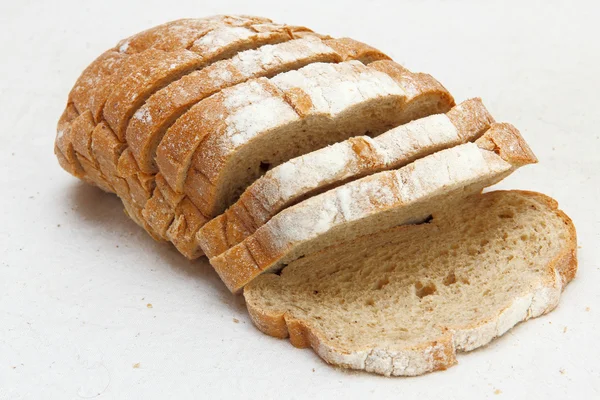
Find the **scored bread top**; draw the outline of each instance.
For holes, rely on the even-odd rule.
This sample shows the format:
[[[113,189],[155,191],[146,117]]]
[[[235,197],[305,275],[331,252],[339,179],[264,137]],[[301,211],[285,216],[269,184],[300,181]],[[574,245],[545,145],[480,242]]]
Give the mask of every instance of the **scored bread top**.
[[[571,220],[558,209],[555,201],[539,193],[510,191],[479,194],[458,203],[450,203],[434,212],[428,223],[392,228],[324,249],[291,263],[280,275],[266,273],[245,287],[244,296],[253,322],[264,333],[281,338],[288,337],[295,347],[311,347],[328,363],[390,376],[415,375],[447,368],[455,364],[457,351],[470,351],[485,345],[520,322],[550,312],[558,303],[561,291],[575,275],[577,266],[575,229]]]
[[[516,129],[510,125],[494,123],[485,135],[473,143],[467,143],[443,150],[420,159],[397,170],[380,172],[349,183],[308,199],[282,211],[241,242],[210,261],[213,266],[229,289],[234,293],[262,273],[281,269],[285,264],[330,245],[392,226],[412,223],[424,219],[441,203],[476,192],[500,180],[525,163],[533,163],[537,160]],[[498,142],[500,148],[484,149],[489,141]],[[495,141],[499,136],[503,141]]]
[[[486,131],[494,120],[485,108],[480,99],[470,99],[456,106],[446,114],[437,114],[410,122],[388,131],[373,139],[367,136],[355,137],[299,157],[273,168],[247,188],[237,201],[221,215],[212,219],[198,232],[198,239],[205,254],[211,259],[244,239],[283,209],[308,197],[329,189],[334,186],[386,169],[397,168],[439,150],[476,139]]]

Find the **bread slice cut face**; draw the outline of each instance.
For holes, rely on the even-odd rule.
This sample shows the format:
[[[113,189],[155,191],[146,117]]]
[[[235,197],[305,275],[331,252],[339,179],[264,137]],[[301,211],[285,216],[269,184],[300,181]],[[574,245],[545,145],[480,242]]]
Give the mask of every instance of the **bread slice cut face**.
[[[456,363],[456,353],[470,351],[485,345],[522,321],[545,314],[557,306],[562,289],[574,277],[577,267],[575,229],[570,219],[558,209],[555,201],[540,193],[513,191],[498,191],[470,197],[465,201],[445,205],[433,211],[431,219],[426,223],[392,228],[328,248],[290,263],[280,274],[264,274],[244,288],[245,300],[253,322],[263,333],[280,338],[288,337],[295,347],[312,347],[327,363],[391,376],[411,376],[448,368]]]

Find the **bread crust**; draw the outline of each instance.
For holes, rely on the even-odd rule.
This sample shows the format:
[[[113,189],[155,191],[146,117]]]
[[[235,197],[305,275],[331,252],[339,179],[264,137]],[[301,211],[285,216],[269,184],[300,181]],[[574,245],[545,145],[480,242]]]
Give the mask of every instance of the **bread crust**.
[[[563,221],[567,228],[568,233],[558,254],[544,268],[547,273],[544,286],[531,294],[529,301],[523,302],[519,299],[515,299],[512,305],[498,313],[494,319],[474,321],[472,325],[455,327],[432,342],[424,343],[394,354],[384,349],[363,349],[350,352],[335,347],[328,339],[327,335],[306,321],[294,318],[292,314],[284,310],[270,310],[261,308],[252,301],[252,284],[248,285],[244,291],[247,307],[252,320],[256,327],[265,334],[279,338],[289,337],[291,343],[298,348],[310,347],[328,363],[348,368],[363,370],[390,376],[412,376],[445,369],[457,363],[456,356],[458,352],[470,351],[487,344],[496,337],[501,335],[518,323],[551,312],[557,305],[562,291],[575,276],[577,269],[577,242],[576,231],[572,221],[563,211],[559,210],[557,202],[553,199],[540,193],[514,190],[489,192],[478,196],[483,198],[502,195],[506,193],[514,193],[521,196],[535,198]],[[394,368],[393,358],[403,358],[409,361],[405,365],[419,366],[417,368]],[[503,315],[514,314],[520,317],[500,326],[499,322]],[[280,279],[277,275],[269,274],[260,278],[267,281]],[[401,226],[389,230],[410,230],[412,226]],[[497,327],[490,331],[491,324]]]

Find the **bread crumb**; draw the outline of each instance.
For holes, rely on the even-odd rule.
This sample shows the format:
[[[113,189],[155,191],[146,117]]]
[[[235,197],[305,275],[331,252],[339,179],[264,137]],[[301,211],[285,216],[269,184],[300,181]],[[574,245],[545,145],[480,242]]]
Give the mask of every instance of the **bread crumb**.
[[[563,333],[566,333],[568,328],[566,325],[563,330]]]
[[[585,311],[589,312],[590,311],[590,307],[589,306],[585,308]]]
[[[561,375],[564,375],[565,374],[565,370],[561,368],[559,371]]]
[[[131,366],[135,369],[136,369],[140,368],[140,364],[139,362],[132,365],[134,366]]]
[[[237,318],[233,318],[233,322],[235,323],[239,323],[239,320]]]
[[[154,308],[153,307],[151,303],[148,303],[147,306],[147,308],[152,309],[150,308]]]
[[[499,389],[495,389],[494,392],[495,395],[498,395],[502,393],[503,392]]]
[[[315,368],[312,368],[312,372],[315,372]]]

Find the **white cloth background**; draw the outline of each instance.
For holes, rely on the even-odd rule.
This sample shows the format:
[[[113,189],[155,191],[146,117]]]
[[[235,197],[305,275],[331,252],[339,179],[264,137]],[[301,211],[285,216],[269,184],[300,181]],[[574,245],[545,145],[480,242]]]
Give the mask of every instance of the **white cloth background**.
[[[0,1],[0,112],[2,116],[0,165],[0,399],[143,398],[278,398],[366,398],[440,398],[471,399],[494,398],[600,398],[600,377],[598,335],[600,328],[600,218],[598,202],[600,198],[600,49],[599,8],[597,1],[372,1],[356,2],[332,1],[273,2],[263,1],[12,1]],[[351,36],[381,49],[412,70],[430,72],[460,100],[479,95],[497,120],[511,122],[520,129],[541,161],[538,165],[525,167],[497,187],[536,190],[555,197],[575,222],[579,237],[580,270],[554,313],[519,326],[486,348],[460,357],[458,365],[444,372],[411,379],[388,379],[364,373],[347,372],[327,366],[309,350],[297,350],[286,341],[267,337],[252,327],[241,298],[230,295],[206,262],[189,263],[167,244],[157,244],[123,214],[119,199],[77,181],[59,168],[53,154],[55,127],[72,84],[86,65],[121,38],[168,20],[221,13],[241,13],[267,16],[279,22],[298,24],[336,36]]]

